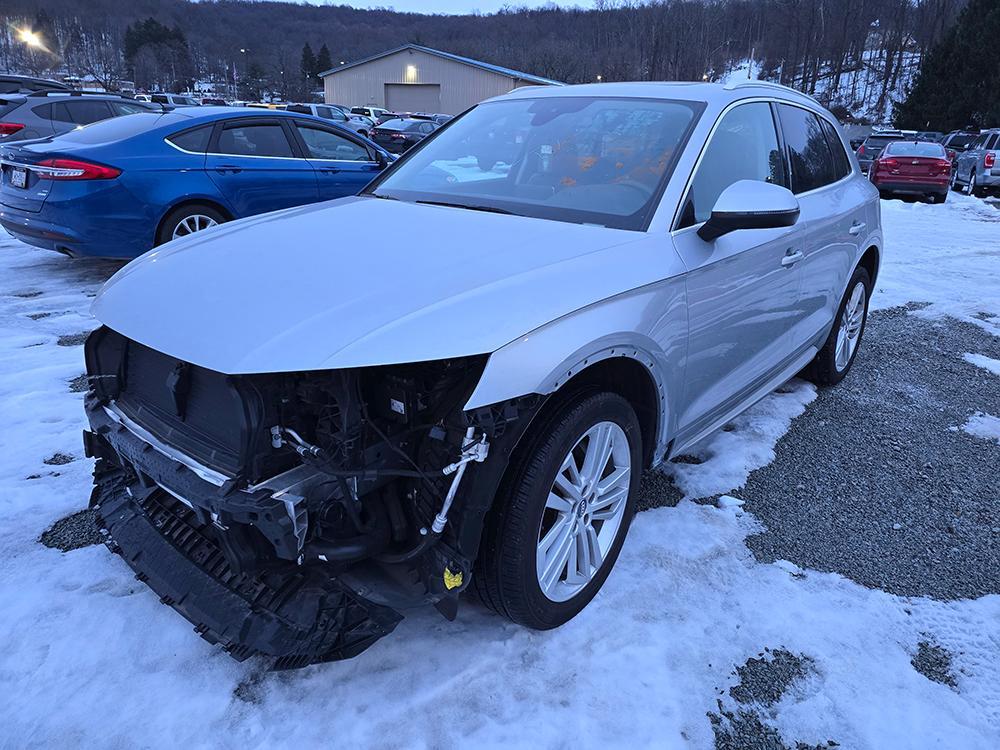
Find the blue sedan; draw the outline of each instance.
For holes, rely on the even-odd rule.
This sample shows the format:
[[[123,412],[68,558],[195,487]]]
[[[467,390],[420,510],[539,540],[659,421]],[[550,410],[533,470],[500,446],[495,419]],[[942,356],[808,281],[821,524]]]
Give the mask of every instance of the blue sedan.
[[[0,147],[0,225],[22,241],[73,256],[133,258],[169,240],[237,218],[355,194],[394,158],[375,144],[350,131],[311,116],[274,111],[256,111],[225,107],[182,108],[168,113],[141,113],[99,122],[56,137]]]

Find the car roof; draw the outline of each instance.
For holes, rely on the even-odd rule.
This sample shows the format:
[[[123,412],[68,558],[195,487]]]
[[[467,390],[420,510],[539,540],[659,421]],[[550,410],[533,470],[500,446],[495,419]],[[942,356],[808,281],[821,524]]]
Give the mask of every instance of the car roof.
[[[749,81],[726,84],[717,83],[665,81],[661,82],[631,82],[595,83],[561,86],[524,86],[490,100],[584,96],[589,97],[609,97],[667,99],[704,102],[714,105],[724,106],[731,102],[750,97],[759,96],[781,99],[823,109],[814,98],[803,93],[782,85],[765,81]]]

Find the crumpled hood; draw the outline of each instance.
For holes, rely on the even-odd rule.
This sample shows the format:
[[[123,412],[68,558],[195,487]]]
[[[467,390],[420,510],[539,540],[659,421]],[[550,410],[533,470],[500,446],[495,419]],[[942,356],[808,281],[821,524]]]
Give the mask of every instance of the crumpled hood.
[[[628,249],[616,246],[644,239],[644,233],[376,199],[355,197],[291,209],[234,222],[174,242],[144,255],[116,273],[97,296],[92,311],[102,323],[130,338],[175,357],[228,374],[309,370],[391,364],[489,353],[537,327],[587,305],[646,283],[649,272],[628,259]]]

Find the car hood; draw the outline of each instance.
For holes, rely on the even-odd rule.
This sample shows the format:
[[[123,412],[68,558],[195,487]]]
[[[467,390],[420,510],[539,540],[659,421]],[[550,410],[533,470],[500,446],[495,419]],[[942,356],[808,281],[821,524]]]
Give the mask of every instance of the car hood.
[[[109,280],[93,303],[94,316],[109,327],[158,351],[228,374],[343,368],[430,360],[488,353],[548,322],[594,302],[647,283],[644,264],[627,260],[625,244],[640,241],[645,233],[361,197],[353,197],[239,220],[167,244],[130,263]]]

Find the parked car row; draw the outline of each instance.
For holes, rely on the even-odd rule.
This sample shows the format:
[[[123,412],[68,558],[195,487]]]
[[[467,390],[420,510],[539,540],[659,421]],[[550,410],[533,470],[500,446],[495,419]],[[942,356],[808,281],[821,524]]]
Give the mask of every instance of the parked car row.
[[[997,163],[1000,152],[1000,129],[989,129],[976,133],[968,131],[953,131],[947,134],[932,132],[900,131],[875,131],[858,145],[855,153],[860,165],[884,196],[901,193],[921,195],[932,201],[945,201],[949,189],[963,189],[969,194],[983,197],[990,192],[1000,192],[1000,167]]]

